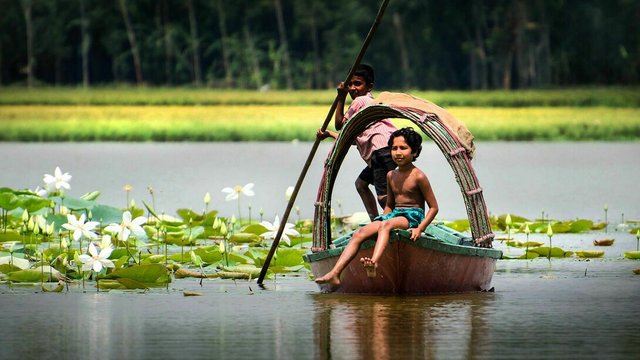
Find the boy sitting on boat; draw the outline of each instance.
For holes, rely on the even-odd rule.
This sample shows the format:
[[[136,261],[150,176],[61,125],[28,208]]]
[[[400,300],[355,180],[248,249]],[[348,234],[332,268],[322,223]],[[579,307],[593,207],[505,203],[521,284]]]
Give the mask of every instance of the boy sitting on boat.
[[[412,163],[420,154],[422,148],[420,135],[411,128],[406,127],[392,133],[388,141],[392,158],[398,168],[387,173],[387,197],[383,215],[377,217],[370,223],[362,227],[355,232],[331,271],[315,280],[316,283],[323,284],[327,283],[336,287],[340,286],[340,274],[356,255],[361,244],[367,239],[377,234],[377,238],[372,257],[364,257],[359,259],[370,277],[375,277],[375,271],[378,261],[388,244],[391,230],[396,229],[408,229],[411,233],[411,240],[416,241],[420,235],[434,219],[438,211],[438,205],[429,181],[426,175]],[[425,214],[425,201],[429,209]]]

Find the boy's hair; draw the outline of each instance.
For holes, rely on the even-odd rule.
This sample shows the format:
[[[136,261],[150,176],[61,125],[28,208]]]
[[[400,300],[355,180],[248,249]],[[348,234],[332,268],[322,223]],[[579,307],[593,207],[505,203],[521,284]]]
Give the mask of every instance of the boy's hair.
[[[365,80],[367,84],[373,84],[375,80],[374,71],[372,67],[370,65],[366,64],[359,64],[356,68],[353,75],[356,76],[360,76]]]
[[[413,128],[409,127],[405,127],[395,131],[391,134],[388,142],[388,146],[392,146],[394,138],[402,136],[411,149],[413,154],[415,154],[413,161],[417,159],[422,149],[422,138]]]

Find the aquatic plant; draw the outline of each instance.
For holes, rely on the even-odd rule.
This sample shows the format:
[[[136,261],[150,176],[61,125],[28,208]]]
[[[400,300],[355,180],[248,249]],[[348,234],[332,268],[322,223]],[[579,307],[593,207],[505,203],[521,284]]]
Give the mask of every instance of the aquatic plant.
[[[222,188],[222,192],[227,194],[225,198],[226,201],[230,201],[237,200],[238,208],[238,217],[241,218],[240,203],[240,194],[245,196],[250,197],[255,195],[254,190],[253,192],[254,183],[247,183],[245,186],[237,185],[233,188],[229,187]]]
[[[67,214],[67,222],[61,226],[73,233],[73,239],[76,241],[80,241],[84,237],[90,240],[96,239],[99,236],[93,231],[99,224],[99,222],[91,221],[85,221],[85,215],[83,212],[78,219],[74,214]]]
[[[103,268],[114,268],[115,265],[109,258],[113,250],[111,246],[102,247],[98,253],[96,247],[92,241],[88,248],[88,254],[83,254],[79,256],[79,260],[83,263],[81,270],[84,271],[89,271],[93,270],[96,274],[97,273],[101,272]],[[110,236],[105,235],[110,240]]]
[[[601,250],[580,250],[575,252],[576,256],[580,258],[598,258],[603,257],[605,252]]]
[[[72,176],[67,173],[63,174],[60,168],[56,167],[54,171],[54,175],[45,174],[43,180],[49,191],[54,189],[60,191],[64,189],[69,190],[70,186],[69,181],[71,180]]]
[[[264,226],[267,230],[269,230],[259,235],[266,239],[275,239],[275,238],[280,227],[280,218],[276,215],[273,223],[266,221],[262,221],[260,225]],[[285,223],[283,231],[281,235],[281,240],[291,246],[291,241],[289,236],[298,236],[300,235],[298,231],[294,229],[295,225],[290,223]]]

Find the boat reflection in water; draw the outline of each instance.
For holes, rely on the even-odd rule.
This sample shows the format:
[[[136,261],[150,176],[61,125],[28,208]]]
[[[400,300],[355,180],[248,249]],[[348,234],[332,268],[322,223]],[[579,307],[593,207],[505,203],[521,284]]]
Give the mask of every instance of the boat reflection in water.
[[[494,301],[495,293],[465,293],[416,297],[359,296],[348,296],[336,294],[314,294],[315,315],[314,320],[314,358],[322,359],[339,358],[388,359],[410,358],[421,359],[487,357],[490,350],[486,343],[488,305]]]

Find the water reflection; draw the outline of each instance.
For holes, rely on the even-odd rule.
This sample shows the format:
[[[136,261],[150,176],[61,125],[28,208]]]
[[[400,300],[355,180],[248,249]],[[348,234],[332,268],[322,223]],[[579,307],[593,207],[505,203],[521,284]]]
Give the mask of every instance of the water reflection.
[[[313,298],[316,310],[314,318],[314,339],[315,357],[323,359],[340,358],[386,359],[395,358],[418,358],[425,359],[448,358],[471,358],[488,356],[488,349],[485,344],[488,327],[486,308],[494,301],[495,293],[479,293],[477,294],[459,294],[418,297],[347,296],[339,294],[316,294]]]

